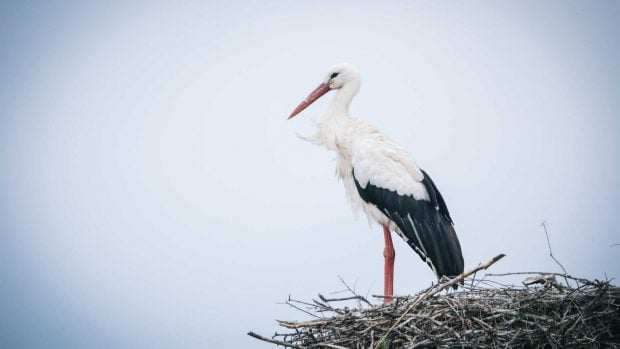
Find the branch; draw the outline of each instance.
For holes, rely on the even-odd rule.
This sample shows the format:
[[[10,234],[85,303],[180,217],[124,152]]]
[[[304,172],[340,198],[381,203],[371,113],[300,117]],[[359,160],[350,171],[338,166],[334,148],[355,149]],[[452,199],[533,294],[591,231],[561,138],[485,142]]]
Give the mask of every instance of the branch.
[[[547,239],[550,256],[561,268],[564,272],[565,275],[568,274],[566,270],[560,262],[553,256],[551,248],[549,236],[547,231],[546,222],[547,221],[544,221],[540,224],[543,228]],[[568,286],[568,281],[565,277],[565,281],[567,284]]]
[[[356,285],[357,285],[357,279],[356,281],[353,289],[348,285],[340,275],[338,275],[338,277],[341,282],[347,289],[350,293],[354,295],[355,296],[348,299],[357,299],[366,303],[370,306],[372,306],[372,305],[366,298],[362,296],[357,294],[354,290]],[[325,300],[323,301],[340,300],[345,300],[348,298],[343,298],[341,299],[335,299]],[[323,296],[319,295],[322,299],[323,299]]]
[[[487,276],[499,276],[522,275],[530,275],[534,274],[547,275],[552,275],[559,276],[577,281],[587,285],[593,285],[595,284],[591,281],[587,279],[575,277],[568,274],[557,273],[553,272],[510,272],[508,273],[488,273],[484,275]]]
[[[251,331],[246,334],[257,339],[286,347],[301,349],[305,349],[304,347],[282,341],[277,340],[264,337],[255,333]]]
[[[369,305],[369,306],[373,306],[372,305],[367,299],[363,297],[358,295],[346,297],[338,298],[327,298],[320,294],[319,293],[319,298],[324,302],[328,302],[341,301],[351,300],[355,299],[363,301]]]

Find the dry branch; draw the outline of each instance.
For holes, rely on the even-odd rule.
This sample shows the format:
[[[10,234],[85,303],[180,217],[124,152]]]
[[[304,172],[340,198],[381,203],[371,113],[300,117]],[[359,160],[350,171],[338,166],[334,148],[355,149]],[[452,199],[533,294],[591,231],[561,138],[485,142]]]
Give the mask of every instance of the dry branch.
[[[564,275],[568,274],[568,273],[564,267],[559,261],[559,260],[555,258],[552,252],[551,245],[548,232],[547,229],[547,223],[548,222],[544,221],[541,224],[541,226],[544,230],[546,236],[549,252],[550,257],[560,266],[564,273]],[[565,277],[565,280],[568,284],[568,281]]]

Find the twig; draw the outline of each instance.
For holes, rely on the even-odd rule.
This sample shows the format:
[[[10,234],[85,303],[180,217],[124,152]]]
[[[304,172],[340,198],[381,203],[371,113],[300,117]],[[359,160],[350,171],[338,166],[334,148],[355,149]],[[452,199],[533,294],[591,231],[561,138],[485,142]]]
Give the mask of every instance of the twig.
[[[540,224],[543,228],[547,239],[550,257],[559,265],[564,272],[565,275],[568,274],[566,270],[560,262],[553,256],[551,246],[549,237],[546,224],[547,225],[546,221],[544,221]],[[565,277],[565,280],[568,286],[568,281]]]
[[[286,304],[292,307],[309,315],[317,318],[321,318],[321,317],[311,313],[310,312],[305,310],[300,307],[299,307],[292,303],[293,302],[306,305],[307,306],[313,306],[313,304],[296,300],[291,298],[290,294],[288,300],[283,303]]]
[[[324,302],[343,301],[347,300],[351,300],[355,299],[363,301],[369,305],[370,306],[372,306],[372,304],[365,298],[361,296],[357,295],[348,297],[336,298],[327,298],[320,294],[319,293],[319,298]]]
[[[485,276],[498,276],[521,275],[530,275],[535,274],[548,275],[552,275],[559,276],[574,280],[582,283],[587,285],[591,285],[595,283],[587,279],[575,277],[568,274],[564,274],[553,272],[536,272],[530,271],[532,272],[520,272],[498,273],[486,273]]]
[[[394,299],[408,299],[413,297],[409,295],[372,295],[372,297],[383,299],[387,298]]]
[[[363,301],[369,305],[369,306],[373,306],[372,305],[367,299],[360,295],[355,292],[354,289],[351,289],[341,276],[337,276],[350,293],[352,293],[355,297],[351,299],[357,299]],[[355,288],[358,280],[356,279],[354,287]]]
[[[347,348],[333,344],[327,343],[323,343],[319,345],[322,346],[323,346],[336,349],[347,349]]]
[[[264,337],[255,333],[251,331],[246,334],[257,339],[268,342],[287,347],[301,349],[305,349],[304,347],[282,341],[277,340]]]
[[[338,277],[342,284],[346,287],[348,291],[352,293],[352,294],[357,296],[357,293],[352,289],[348,286],[348,285],[340,275],[338,275]],[[356,282],[355,284],[357,284],[357,279]]]

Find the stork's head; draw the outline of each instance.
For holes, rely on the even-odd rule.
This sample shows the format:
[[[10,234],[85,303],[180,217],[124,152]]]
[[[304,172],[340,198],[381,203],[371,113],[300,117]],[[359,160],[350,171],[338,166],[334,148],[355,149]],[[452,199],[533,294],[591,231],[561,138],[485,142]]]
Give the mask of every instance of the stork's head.
[[[325,76],[323,81],[315,90],[310,93],[307,98],[298,105],[288,118],[289,119],[298,114],[314,102],[331,90],[337,90],[341,89],[350,91],[352,97],[359,89],[361,82],[361,77],[357,69],[348,63],[340,63],[331,67]]]

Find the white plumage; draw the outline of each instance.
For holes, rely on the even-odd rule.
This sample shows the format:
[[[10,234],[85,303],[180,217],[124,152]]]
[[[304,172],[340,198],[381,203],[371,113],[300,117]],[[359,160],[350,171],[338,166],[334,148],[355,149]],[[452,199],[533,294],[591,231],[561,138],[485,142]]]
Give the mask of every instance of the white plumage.
[[[445,275],[453,276],[463,271],[463,261],[459,243],[453,228],[451,219],[441,195],[430,178],[425,178],[425,173],[418,167],[410,154],[403,148],[386,137],[370,124],[350,116],[348,111],[350,103],[359,90],[361,83],[360,73],[349,64],[337,64],[330,69],[323,82],[289,117],[293,117],[330,90],[336,90],[336,94],[319,126],[317,131],[309,140],[336,152],[337,156],[336,174],[343,180],[349,200],[354,208],[363,210],[369,219],[400,235],[429,265],[438,277]]]

